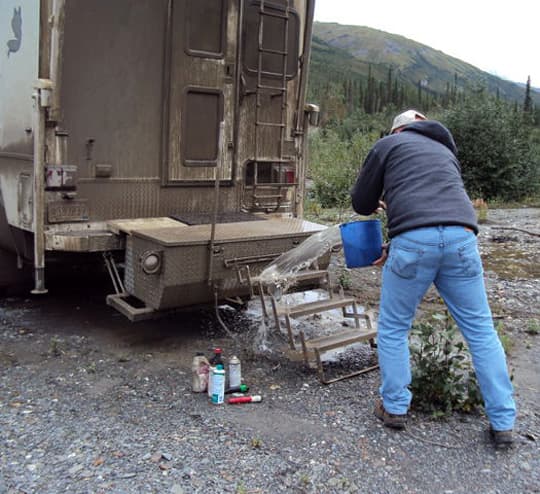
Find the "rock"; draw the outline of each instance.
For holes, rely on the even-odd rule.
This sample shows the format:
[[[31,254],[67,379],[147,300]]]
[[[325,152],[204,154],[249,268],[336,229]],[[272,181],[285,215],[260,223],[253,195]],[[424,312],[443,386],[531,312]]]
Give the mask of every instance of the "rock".
[[[137,473],[135,472],[129,472],[122,474],[118,475],[118,478],[123,479],[128,479],[133,478],[137,476]]]
[[[72,476],[76,475],[79,472],[84,469],[84,466],[80,464],[76,464],[78,465],[75,465],[68,470],[69,475]]]

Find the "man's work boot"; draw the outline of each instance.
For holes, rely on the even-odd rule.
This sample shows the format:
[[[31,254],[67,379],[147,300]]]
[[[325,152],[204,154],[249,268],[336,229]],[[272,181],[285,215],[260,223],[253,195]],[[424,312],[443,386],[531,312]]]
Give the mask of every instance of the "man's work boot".
[[[490,438],[492,442],[496,449],[507,449],[511,448],[514,444],[514,436],[512,430],[499,431],[495,430],[490,426],[489,431]]]
[[[377,400],[375,404],[374,413],[375,416],[382,421],[385,426],[396,429],[404,429],[406,425],[407,421],[407,414],[393,414],[389,413],[385,410],[383,405],[382,400]]]

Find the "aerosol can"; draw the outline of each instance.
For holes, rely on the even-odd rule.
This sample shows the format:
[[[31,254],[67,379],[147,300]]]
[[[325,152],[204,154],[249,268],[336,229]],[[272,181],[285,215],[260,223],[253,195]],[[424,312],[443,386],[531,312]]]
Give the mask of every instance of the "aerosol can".
[[[232,356],[229,360],[229,387],[232,388],[240,387],[241,383],[241,363],[238,357]]]
[[[210,365],[209,375],[208,392],[208,396],[212,399],[212,387],[213,371],[216,369],[218,365],[222,365],[223,370],[225,366],[222,356],[222,350],[223,349],[219,348],[214,349],[214,354],[209,361]]]
[[[218,364],[212,371],[212,377],[211,381],[212,385],[211,396],[211,402],[214,404],[224,404],[225,384],[225,370],[222,364]]]

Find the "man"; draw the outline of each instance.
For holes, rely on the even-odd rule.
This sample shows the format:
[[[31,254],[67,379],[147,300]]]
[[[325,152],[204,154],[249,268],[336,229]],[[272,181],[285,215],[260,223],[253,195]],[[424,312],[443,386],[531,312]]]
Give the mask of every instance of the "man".
[[[379,140],[369,152],[351,194],[353,207],[357,213],[367,215],[375,212],[382,198],[386,206],[391,247],[375,264],[384,264],[378,326],[378,353],[381,372],[381,400],[376,405],[374,413],[386,426],[400,429],[405,427],[408,410],[412,397],[408,387],[411,380],[408,343],[408,334],[419,303],[433,282],[468,344],[490,424],[490,436],[496,447],[506,447],[512,444],[516,410],[504,352],[494,327],[483,281],[483,271],[476,238],[478,229],[475,212],[462,181],[455,143],[449,131],[437,121],[431,121],[415,110],[408,110],[394,119],[390,135]]]

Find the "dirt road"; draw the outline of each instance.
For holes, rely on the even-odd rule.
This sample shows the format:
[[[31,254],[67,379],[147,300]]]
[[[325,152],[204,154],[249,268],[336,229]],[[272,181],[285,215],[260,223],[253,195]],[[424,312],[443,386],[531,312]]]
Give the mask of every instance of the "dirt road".
[[[275,493],[506,493],[540,492],[540,364],[538,358],[540,343],[540,238],[511,228],[540,232],[540,210],[532,209],[492,211],[479,236],[486,269],[486,280],[493,311],[513,345],[509,355],[519,407],[518,444],[511,452],[494,452],[485,435],[487,421],[482,415],[456,415],[443,422],[414,413],[407,431],[400,433],[383,428],[371,413],[378,386],[378,371],[326,386],[320,384],[314,371],[285,358],[283,335],[277,334],[270,320],[261,330],[262,317],[255,303],[244,313],[221,308],[220,313],[233,338],[225,331],[212,310],[179,314],[155,321],[132,324],[104,304],[107,287],[56,286],[46,298],[13,298],[0,300],[0,493],[190,493],[194,492]],[[190,364],[195,351],[208,352],[214,346],[222,347],[226,356],[237,354],[242,358],[244,380],[252,392],[263,395],[262,404],[211,406],[205,396],[191,393]],[[380,274],[368,268],[349,273],[353,290],[364,305],[376,305]],[[334,372],[344,372],[355,366],[373,364],[377,358],[367,344],[347,352],[332,365]],[[333,263],[334,277],[344,275],[340,258]],[[438,303],[434,295],[428,294],[423,310]],[[261,354],[255,351],[264,340],[269,350]],[[301,324],[330,324],[325,321],[306,321]]]

